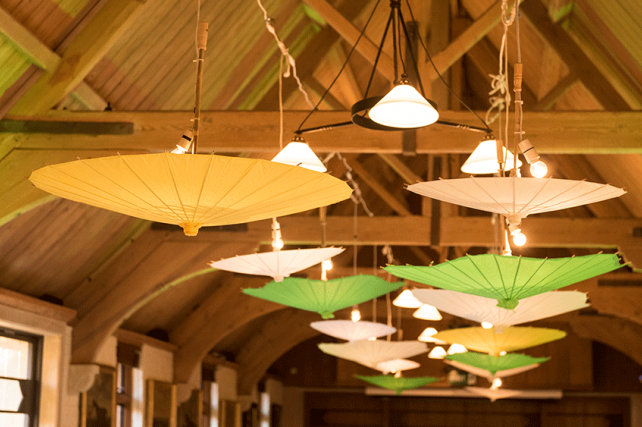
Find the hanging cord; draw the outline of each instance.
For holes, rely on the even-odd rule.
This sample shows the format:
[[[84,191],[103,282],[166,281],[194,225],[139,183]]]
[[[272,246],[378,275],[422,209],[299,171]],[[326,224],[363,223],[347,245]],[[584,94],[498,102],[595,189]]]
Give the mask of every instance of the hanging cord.
[[[517,61],[514,66],[514,87],[513,89],[515,93],[515,122],[514,145],[514,165],[510,176],[519,176],[517,168],[518,148],[524,134],[522,125],[523,115],[522,85],[523,69],[523,65],[521,61],[520,30],[519,32],[519,0],[515,0],[515,4],[514,8],[515,12],[515,16],[514,20],[516,29],[517,49]]]
[[[418,38],[423,49],[432,66],[439,78],[452,94],[460,103],[463,106],[470,112],[476,116],[484,125],[485,128],[490,130],[488,124],[473,110],[457,95],[449,84],[445,80],[435,65],[429,52],[423,41],[422,37]],[[412,21],[416,26],[416,21],[414,15],[410,6],[409,0],[406,0],[406,4],[407,4]]]
[[[330,84],[317,103],[313,108],[306,116],[297,128],[297,132],[301,130],[303,126],[309,118],[318,108],[324,99],[336,82],[348,63],[359,42],[364,35],[367,28],[381,0],[377,0],[364,26],[355,43],[347,55],[345,61],[341,67],[338,73]]]
[[[392,305],[390,293],[386,293],[387,323],[388,326],[392,327]],[[384,245],[382,249],[382,254],[386,256],[387,260],[387,264],[391,265],[394,264],[394,258],[391,247],[388,245]],[[392,276],[390,273],[387,273],[387,281],[390,281]],[[391,335],[387,335],[387,341],[391,341]]]
[[[282,72],[283,66],[284,56],[282,55],[279,60],[279,120],[279,141],[280,151],[283,150],[283,137],[284,131],[283,94],[283,85]]]
[[[353,276],[357,276],[358,247],[358,209],[359,203],[353,199],[353,208],[354,206],[353,213]],[[354,312],[359,310],[359,304],[354,304],[352,310]],[[354,318],[351,320],[355,321]],[[359,319],[360,321],[360,314]]]
[[[341,160],[346,168],[345,174],[348,181],[351,185],[353,189],[353,192],[350,197],[353,202],[356,203],[361,204],[364,209],[366,213],[369,217],[373,217],[374,215],[370,210],[362,196],[359,184],[355,181],[352,174],[353,170],[347,162],[345,158],[338,152],[333,152],[328,155],[322,162],[327,165],[332,158],[336,156]]]
[[[207,45],[208,33],[208,23],[199,21],[197,29],[198,34],[197,39],[198,57],[195,61],[197,64],[197,70],[195,94],[195,102],[193,126],[192,154],[196,154],[198,151],[198,142],[200,122],[202,87],[204,60],[204,56]]]
[[[377,245],[373,245],[373,276],[377,276]],[[373,322],[377,322],[377,298],[375,297],[372,301],[372,314]]]
[[[261,0],[257,0],[257,4],[262,11],[264,16],[264,20],[267,30],[272,34],[283,57],[285,57],[286,65],[286,69],[283,75],[286,78],[292,75],[296,81],[299,90],[303,95],[308,105],[312,108],[313,106],[306,91],[305,91],[296,71],[296,63],[294,58],[289,54],[289,50],[279,38],[273,25],[273,19],[268,15],[267,11],[261,2]]]

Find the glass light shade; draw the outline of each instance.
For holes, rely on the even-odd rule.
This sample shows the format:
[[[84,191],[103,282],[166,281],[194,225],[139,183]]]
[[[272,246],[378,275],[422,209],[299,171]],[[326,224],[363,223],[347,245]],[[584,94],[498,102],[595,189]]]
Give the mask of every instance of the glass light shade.
[[[402,83],[397,85],[374,106],[370,109],[369,116],[373,121],[382,125],[399,128],[416,128],[429,125],[437,121],[439,117],[437,110],[411,85]]]
[[[437,308],[431,305],[427,304],[423,304],[422,306],[413,313],[413,317],[420,319],[434,321],[438,321],[442,319],[442,317]]]
[[[295,137],[295,139],[291,142],[272,159],[273,162],[297,166],[319,172],[326,172],[327,168],[325,166],[312,150],[307,143],[300,138]]]
[[[407,289],[397,296],[393,302],[393,305],[403,308],[420,308],[423,304],[414,296],[410,290]]]
[[[437,344],[446,344],[446,342],[433,338],[434,335],[438,333],[438,332],[435,328],[429,327],[424,330],[417,339],[418,341],[427,342],[431,342]]]
[[[468,351],[465,346],[461,345],[462,344],[453,343],[449,348],[447,352],[448,355],[458,354],[460,353],[464,353]]]
[[[429,358],[434,359],[444,359],[447,354],[443,347],[439,346],[437,346],[432,349],[428,355]]]
[[[462,172],[470,174],[488,174],[497,173],[499,170],[499,165],[497,159],[496,139],[483,140],[468,158],[461,168]],[[512,168],[514,161],[514,155],[504,147],[502,147],[503,153],[506,160],[506,169]],[[522,164],[522,162],[518,158],[517,165],[519,168]]]
[[[398,358],[390,360],[381,362],[376,365],[376,369],[380,371],[385,374],[392,373],[399,373],[403,371],[408,370],[419,368],[420,364],[414,361],[405,359]]]

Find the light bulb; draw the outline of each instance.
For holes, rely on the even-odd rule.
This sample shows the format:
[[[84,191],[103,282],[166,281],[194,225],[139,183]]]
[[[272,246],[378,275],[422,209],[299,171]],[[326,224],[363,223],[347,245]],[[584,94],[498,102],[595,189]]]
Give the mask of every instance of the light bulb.
[[[353,322],[357,322],[361,319],[361,315],[359,310],[358,308],[354,308],[351,313],[351,319]]]
[[[526,237],[521,231],[513,235],[513,241],[516,246],[523,246],[526,242]]]
[[[486,329],[490,329],[494,326],[491,323],[487,322],[482,322],[481,324],[482,328]]]
[[[329,259],[327,259],[322,262],[322,268],[327,271],[332,270],[333,266],[333,262]]]
[[[283,248],[284,246],[284,242],[282,239],[278,238],[274,240],[273,241],[272,246],[274,247],[272,248],[279,250]]]
[[[506,351],[502,351],[498,354],[501,356],[503,356],[507,354],[507,353]]]
[[[533,163],[532,163],[530,167],[530,171],[533,177],[538,178],[542,178],[546,175],[548,171],[547,167],[545,163],[541,161],[537,161]]]
[[[492,382],[492,387],[496,389],[497,388],[499,388],[502,384],[502,380],[499,378],[494,378]]]
[[[401,373],[401,371],[395,372],[393,370],[392,374],[393,373],[395,378],[401,378],[402,371]]]

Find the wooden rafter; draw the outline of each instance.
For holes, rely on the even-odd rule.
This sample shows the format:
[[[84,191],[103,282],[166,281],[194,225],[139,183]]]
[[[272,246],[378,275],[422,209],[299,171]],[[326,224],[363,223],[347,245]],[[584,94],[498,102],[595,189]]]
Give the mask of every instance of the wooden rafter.
[[[191,112],[85,112],[51,111],[41,120],[57,122],[68,122],[133,123],[133,133],[116,135],[93,135],[89,139],[86,134],[4,133],[13,146],[25,150],[111,150],[115,151],[140,150],[171,150],[190,122]],[[528,124],[528,137],[536,142],[539,154],[613,154],[642,153],[642,112],[557,112],[525,112],[524,122]],[[278,112],[222,111],[207,111],[202,113],[204,122],[201,147],[204,152],[230,153],[247,152],[276,154],[279,124]],[[304,135],[316,152],[370,153],[402,153],[402,134],[368,130],[354,126]],[[480,134],[433,125],[418,130],[417,152],[422,154],[435,153],[471,153],[480,142]],[[305,126],[315,126],[348,121],[350,112],[322,111],[313,114]],[[468,112],[440,111],[442,120],[477,125],[475,117]],[[296,129],[307,113],[285,111],[285,129]],[[21,116],[6,116],[8,120],[30,120],[34,118]]]
[[[540,0],[526,2],[520,7],[526,17],[544,40],[557,52],[569,68],[579,79],[605,109],[616,110],[629,110],[630,106],[615,90],[613,86],[596,65],[591,61],[577,44],[562,27],[552,22],[545,7]]]
[[[123,33],[136,19],[144,3],[138,0],[109,0],[94,17],[91,21],[68,46],[55,70],[47,71],[26,93],[11,110],[13,114],[34,115],[44,114],[82,82],[84,78],[113,45]]]

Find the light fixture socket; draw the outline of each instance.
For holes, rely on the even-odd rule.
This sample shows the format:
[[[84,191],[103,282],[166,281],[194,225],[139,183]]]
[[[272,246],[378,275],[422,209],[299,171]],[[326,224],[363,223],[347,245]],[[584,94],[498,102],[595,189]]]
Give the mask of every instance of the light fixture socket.
[[[519,143],[519,147],[526,160],[528,164],[532,164],[540,159],[539,155],[532,144],[528,139],[526,139]]]

